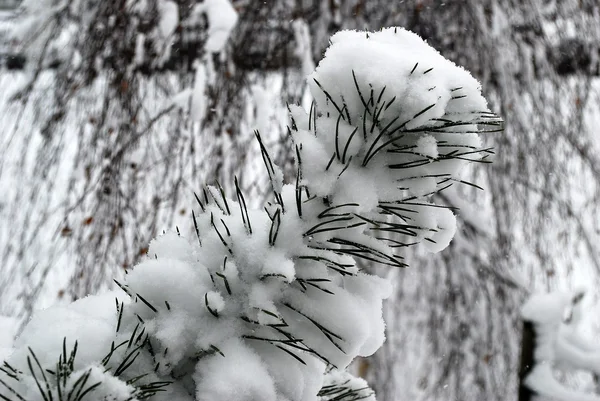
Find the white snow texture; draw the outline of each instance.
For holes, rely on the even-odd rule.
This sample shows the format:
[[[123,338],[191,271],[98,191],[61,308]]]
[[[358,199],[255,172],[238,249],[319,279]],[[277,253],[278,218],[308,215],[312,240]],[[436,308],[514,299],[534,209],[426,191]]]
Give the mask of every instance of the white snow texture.
[[[199,237],[189,240],[170,231],[149,243],[148,258],[132,270],[118,292],[87,297],[67,306],[53,307],[36,314],[19,337],[0,377],[12,387],[0,386],[0,394],[14,400],[17,393],[29,401],[45,400],[48,393],[88,391],[86,401],[110,395],[114,401],[147,397],[152,400],[259,401],[306,401],[335,399],[326,393],[341,383],[372,401],[375,396],[362,390],[365,382],[352,378],[344,371],[355,357],[372,355],[385,341],[381,302],[392,293],[389,281],[359,270],[355,258],[364,258],[392,266],[404,266],[397,250],[409,243],[420,243],[435,253],[448,245],[457,227],[454,214],[444,207],[431,207],[428,195],[455,181],[461,168],[480,146],[477,123],[490,115],[475,78],[443,57],[414,34],[396,27],[374,32],[343,31],[333,36],[324,58],[308,80],[315,101],[309,113],[297,106],[291,108],[291,130],[296,151],[299,174],[297,185],[283,184],[282,175],[265,152],[265,162],[273,184],[276,201],[259,210],[248,210],[242,195],[227,199],[219,187],[206,187],[199,195],[193,223]],[[203,2],[208,12],[220,2]],[[69,357],[77,340],[77,354],[72,362]],[[458,159],[451,157],[467,150],[469,155]],[[165,20],[165,32],[171,29]]]
[[[600,401],[600,396],[570,389],[558,381],[552,369],[573,370],[583,370],[596,374],[600,374],[600,343],[595,343],[589,340],[581,331],[581,324],[583,317],[582,300],[585,294],[583,289],[569,292],[556,292],[532,295],[524,305],[521,312],[524,319],[533,323],[536,335],[536,347],[534,351],[535,365],[525,380],[525,384],[538,395],[557,400],[572,401]]]

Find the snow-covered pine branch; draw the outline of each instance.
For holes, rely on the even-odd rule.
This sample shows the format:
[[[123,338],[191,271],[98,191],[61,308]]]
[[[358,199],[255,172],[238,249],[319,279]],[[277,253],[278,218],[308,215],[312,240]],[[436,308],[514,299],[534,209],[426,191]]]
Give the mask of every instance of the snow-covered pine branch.
[[[402,249],[419,242],[436,252],[448,245],[455,231],[455,217],[449,209],[430,203],[430,196],[459,181],[459,171],[468,162],[485,162],[491,151],[481,147],[480,132],[497,130],[502,122],[488,110],[478,83],[470,74],[442,57],[416,35],[402,29],[390,28],[375,33],[344,31],[332,36],[330,48],[309,80],[314,103],[308,112],[291,105],[290,131],[295,145],[298,176],[296,184],[286,184],[257,132],[257,137],[274,192],[274,201],[261,210],[251,210],[240,189],[229,197],[219,185],[206,187],[196,196],[198,207],[192,218],[197,237],[190,240],[170,232],[151,241],[147,260],[137,265],[120,286],[123,291],[88,297],[68,305],[37,312],[15,344],[15,350],[0,371],[0,394],[9,400],[82,400],[111,399],[276,401],[375,399],[360,380],[352,380],[344,370],[355,357],[372,355],[384,341],[382,302],[391,292],[389,281],[360,271],[355,260],[360,259],[403,268]]]

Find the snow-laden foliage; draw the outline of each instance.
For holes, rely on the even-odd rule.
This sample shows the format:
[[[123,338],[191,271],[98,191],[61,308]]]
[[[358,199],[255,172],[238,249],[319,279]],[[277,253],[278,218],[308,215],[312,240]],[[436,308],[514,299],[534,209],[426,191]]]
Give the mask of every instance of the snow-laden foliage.
[[[597,136],[600,84],[595,56],[600,40],[598,0],[524,0],[404,1],[370,0],[320,2],[318,13],[307,7],[305,14],[311,29],[314,57],[319,57],[327,45],[331,30],[346,29],[375,29],[382,26],[403,26],[417,33],[446,57],[469,70],[482,84],[491,109],[507,117],[505,131],[492,137],[497,155],[491,168],[474,168],[468,179],[487,189],[483,191],[463,186],[450,189],[435,197],[436,201],[459,209],[457,234],[446,251],[433,255],[418,251],[408,253],[406,262],[420,269],[399,272],[394,278],[394,294],[384,306],[389,337],[383,349],[368,360],[366,375],[379,397],[388,400],[504,400],[517,398],[520,332],[519,308],[530,289],[540,291],[572,284],[597,282],[599,275],[598,191],[600,180]],[[560,64],[572,72],[564,76],[558,68]]]
[[[192,217],[197,237],[189,240],[176,233],[167,233],[150,242],[147,259],[135,267],[119,286],[123,292],[88,297],[70,305],[37,312],[15,344],[15,350],[3,365],[0,392],[7,399],[48,400],[136,399],[173,400],[338,400],[375,399],[371,392],[344,371],[355,357],[372,355],[385,341],[381,302],[392,293],[389,281],[363,272],[356,263],[358,259],[404,268],[403,249],[420,243],[433,252],[446,248],[455,232],[456,220],[451,210],[430,203],[429,197],[458,181],[461,168],[470,162],[487,160],[491,150],[482,148],[478,133],[496,130],[501,123],[488,109],[477,82],[469,73],[443,58],[416,35],[402,29],[390,28],[375,33],[346,31],[334,35],[325,57],[308,80],[314,101],[308,112],[297,106],[290,107],[290,131],[296,152],[297,183],[287,185],[257,132],[258,140],[275,198],[262,209],[252,210],[236,182],[236,193],[230,198],[219,184],[205,187],[196,197],[198,207]]]
[[[580,401],[599,401],[600,396],[568,388],[557,379],[554,373],[554,369],[560,369],[564,371],[582,370],[590,372],[596,375],[600,374],[600,343],[591,341],[582,331],[581,325],[586,317],[583,311],[583,299],[586,291],[578,290],[569,292],[556,292],[532,295],[523,306],[521,313],[524,320],[533,323],[535,332],[535,341],[534,358],[535,364],[525,378],[524,384],[536,394],[559,400]]]
[[[237,14],[228,0],[207,0],[199,4],[190,3],[189,10],[181,10],[177,2],[170,0],[124,0],[119,5],[91,0],[63,1],[49,0],[23,0],[19,10],[20,18],[10,35],[15,47],[27,57],[45,66],[71,63],[76,71],[87,68],[99,73],[104,68],[128,67],[129,72],[133,69],[161,69],[169,61],[176,41],[186,41],[176,31],[184,26],[208,26],[204,47],[209,53],[218,53],[223,49],[237,21]],[[116,58],[115,51],[124,56],[121,61]],[[88,40],[87,47],[80,45],[82,40]],[[85,57],[93,57],[97,59],[91,62]],[[82,35],[81,29],[90,31]]]

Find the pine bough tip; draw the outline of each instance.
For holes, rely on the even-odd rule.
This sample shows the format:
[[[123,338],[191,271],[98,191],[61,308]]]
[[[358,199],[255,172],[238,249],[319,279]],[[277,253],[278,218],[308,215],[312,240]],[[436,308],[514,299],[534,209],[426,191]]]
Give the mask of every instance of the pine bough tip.
[[[406,268],[403,254],[408,247],[419,244],[436,253],[448,245],[456,229],[455,215],[449,209],[432,204],[431,196],[460,181],[459,174],[464,164],[488,161],[490,150],[482,147],[479,134],[501,128],[501,121],[488,110],[477,81],[467,72],[448,61],[413,33],[394,27],[376,32],[343,31],[333,36],[325,57],[308,80],[314,101],[308,112],[297,106],[289,106],[298,180],[292,185],[283,183],[283,176],[257,132],[257,139],[275,197],[263,210],[250,209],[239,186],[231,199],[219,185],[205,188],[195,196],[199,207],[193,214],[194,241],[170,232],[150,242],[148,258],[129,273],[115,306],[114,294],[89,297],[62,308],[61,318],[48,322],[56,307],[36,314],[17,343],[17,348],[0,372],[0,398],[8,400],[94,400],[109,396],[116,400],[323,400],[374,400],[374,396],[362,380],[351,377],[345,370],[355,357],[372,355],[385,341],[381,302],[391,294],[390,282],[362,271],[356,261]],[[39,336],[65,337],[81,336],[75,363],[54,341],[40,341]],[[26,354],[21,346],[31,345],[39,359]],[[62,352],[58,365],[53,358]],[[93,331],[90,327],[111,328]]]

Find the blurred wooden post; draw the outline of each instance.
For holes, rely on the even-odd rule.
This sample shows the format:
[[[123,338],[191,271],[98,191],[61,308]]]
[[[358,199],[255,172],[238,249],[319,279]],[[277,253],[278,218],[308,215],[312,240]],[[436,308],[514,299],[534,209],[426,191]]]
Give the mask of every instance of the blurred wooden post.
[[[521,357],[519,371],[519,384],[518,401],[532,401],[535,394],[530,389],[525,386],[524,382],[526,377],[532,369],[534,365],[535,335],[533,323],[529,321],[524,321],[522,329],[521,352]]]

